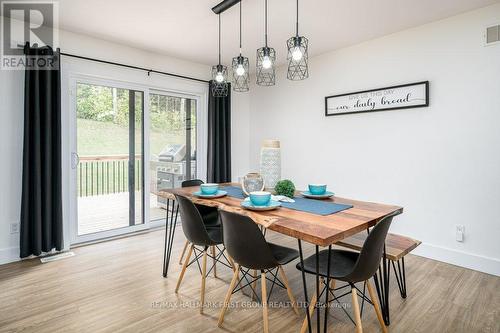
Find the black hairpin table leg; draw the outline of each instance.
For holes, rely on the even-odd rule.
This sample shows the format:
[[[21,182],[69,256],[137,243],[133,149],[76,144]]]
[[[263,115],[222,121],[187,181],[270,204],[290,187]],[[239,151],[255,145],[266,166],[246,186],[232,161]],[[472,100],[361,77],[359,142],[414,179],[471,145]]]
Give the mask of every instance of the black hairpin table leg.
[[[166,199],[166,210],[165,233],[165,242],[164,246],[163,267],[163,277],[167,277],[170,259],[175,231],[175,227],[177,222],[178,214],[178,207],[174,200]],[[170,202],[172,202],[172,209],[170,213],[169,212],[170,206]]]
[[[329,310],[329,301],[330,281],[330,271],[331,255],[331,251],[332,247],[331,244],[328,248],[327,263],[327,270],[326,287],[325,304],[324,325],[324,332],[326,333],[328,329],[327,326],[327,322]]]
[[[381,269],[379,266],[379,272],[374,275],[374,280],[378,296],[382,314],[385,323],[388,327],[390,324],[389,301],[389,286],[390,268],[390,264],[388,263],[388,259],[386,259],[386,249],[384,244],[384,251],[383,255]]]
[[[309,302],[308,298],[307,289],[306,278],[304,268],[303,254],[301,241],[302,240],[298,239],[298,243],[299,251],[302,276],[304,292],[305,302],[306,315],[308,326],[308,332],[310,333],[312,332],[311,327],[311,320],[309,310]]]
[[[396,264],[392,261],[391,261],[394,272],[400,293],[402,299],[408,298],[407,297],[406,281],[405,272],[405,268],[404,257],[403,257],[395,263],[397,263],[397,267],[396,269]]]
[[[321,325],[320,320],[320,305],[319,307],[320,301],[320,288],[319,267],[319,246],[317,245],[315,246],[316,260],[316,264],[315,262],[316,270],[316,275],[315,273],[316,279],[316,290],[317,300],[316,305],[317,325],[317,333],[321,332],[320,329]]]
[[[320,289],[321,286],[319,270],[319,246],[315,245],[316,259],[316,269],[315,280],[316,284],[315,288],[317,297],[316,300],[316,319],[317,333],[321,332],[321,305],[320,298],[321,294]],[[305,272],[303,268],[302,271],[302,276],[304,291],[306,315],[308,326],[308,332],[312,333],[311,318],[309,311],[309,302],[307,292],[307,286]],[[327,331],[328,304],[328,290],[325,297],[325,309],[324,328],[323,332],[326,333]],[[301,267],[304,268],[302,245],[300,240],[298,240],[298,243]],[[329,274],[330,261],[331,259],[329,252],[328,257],[327,270]],[[327,286],[329,286],[329,278],[327,275]],[[329,250],[332,248],[329,246]]]

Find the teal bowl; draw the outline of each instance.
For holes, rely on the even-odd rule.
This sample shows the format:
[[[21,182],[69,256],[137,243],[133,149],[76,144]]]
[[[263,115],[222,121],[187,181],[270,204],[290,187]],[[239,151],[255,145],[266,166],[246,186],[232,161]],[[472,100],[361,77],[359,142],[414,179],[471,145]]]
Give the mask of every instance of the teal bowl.
[[[310,193],[314,195],[321,195],[325,194],[327,187],[327,185],[325,184],[310,184],[308,185],[309,191]]]
[[[213,195],[217,193],[218,191],[219,185],[214,183],[209,183],[205,184],[201,184],[200,187],[202,193],[206,195]]]
[[[251,203],[255,206],[267,206],[269,203],[271,199],[271,194],[270,192],[260,191],[249,192],[251,193],[249,195]]]

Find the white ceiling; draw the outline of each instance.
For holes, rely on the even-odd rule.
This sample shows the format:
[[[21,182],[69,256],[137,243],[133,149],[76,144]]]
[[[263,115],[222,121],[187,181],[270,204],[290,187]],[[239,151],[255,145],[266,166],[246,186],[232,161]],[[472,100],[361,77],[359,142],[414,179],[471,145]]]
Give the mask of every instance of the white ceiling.
[[[60,0],[60,25],[62,29],[124,44],[131,46],[204,64],[213,64],[217,62],[217,17],[210,9],[220,1],[212,0]],[[310,48],[310,56],[319,54],[458,14],[466,11],[496,3],[498,0],[358,0],[354,1],[326,0],[300,0],[300,34],[309,38]],[[294,34],[295,8],[295,0],[269,0],[269,45],[276,49],[279,63],[283,63],[286,57],[285,41]],[[255,50],[262,46],[264,38],[264,0],[243,0],[243,53],[250,58],[251,65],[255,62]],[[222,14],[223,63],[227,64],[238,52],[238,5]]]

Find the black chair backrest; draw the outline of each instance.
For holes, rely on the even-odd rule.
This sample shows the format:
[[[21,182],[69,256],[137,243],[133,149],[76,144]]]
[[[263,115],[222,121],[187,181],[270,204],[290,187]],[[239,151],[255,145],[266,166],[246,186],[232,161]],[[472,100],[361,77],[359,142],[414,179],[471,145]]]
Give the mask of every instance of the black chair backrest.
[[[181,183],[181,187],[186,187],[199,186],[204,183],[202,180],[197,179],[193,179],[191,180],[186,180]]]
[[[185,235],[189,242],[199,246],[206,246],[211,244],[212,242],[206,230],[202,217],[200,213],[194,204],[191,200],[183,196],[179,195],[175,195],[178,204],[181,217],[182,228]]]
[[[280,264],[276,260],[263,235],[256,223],[249,217],[225,211],[220,211],[223,228],[223,238],[225,247],[229,255],[233,258],[235,262],[246,268],[261,270],[276,267]]]
[[[213,212],[214,214],[217,210],[217,208],[196,204],[195,205],[195,206],[198,210],[202,216]],[[198,179],[193,179],[191,180],[186,180],[181,183],[181,187],[188,187],[199,186],[204,183],[202,180]]]
[[[381,259],[383,255],[384,247],[387,234],[393,218],[394,216],[400,214],[399,213],[386,216],[373,227],[364,243],[352,272],[347,275],[346,279],[353,283],[368,280],[374,275],[379,267]]]

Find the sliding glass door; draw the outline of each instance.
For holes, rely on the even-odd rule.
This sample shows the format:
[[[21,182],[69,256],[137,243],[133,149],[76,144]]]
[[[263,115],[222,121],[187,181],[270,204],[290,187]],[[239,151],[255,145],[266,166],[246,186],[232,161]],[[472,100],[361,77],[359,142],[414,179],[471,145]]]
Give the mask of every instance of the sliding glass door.
[[[182,181],[197,178],[197,117],[198,99],[189,96],[163,92],[149,92],[149,114],[150,124],[149,128],[150,186],[152,190],[150,196],[150,221],[161,220],[165,218],[165,200],[153,194],[163,189],[175,188],[181,186]]]
[[[179,84],[178,89],[186,89],[187,93],[169,90],[157,90],[149,87],[146,82],[121,81],[76,73],[69,77],[71,108],[68,119],[70,140],[71,167],[68,233],[70,245],[107,238],[160,226],[165,222],[165,200],[156,194],[161,190],[180,187],[183,181],[202,177],[206,172],[206,148],[202,138],[206,138],[206,120],[206,87]]]
[[[93,83],[82,81],[75,84],[76,132],[76,152],[73,158],[73,168],[76,174],[77,210],[74,237],[74,242],[92,240],[137,230],[144,222],[144,106],[145,92],[104,83]]]

